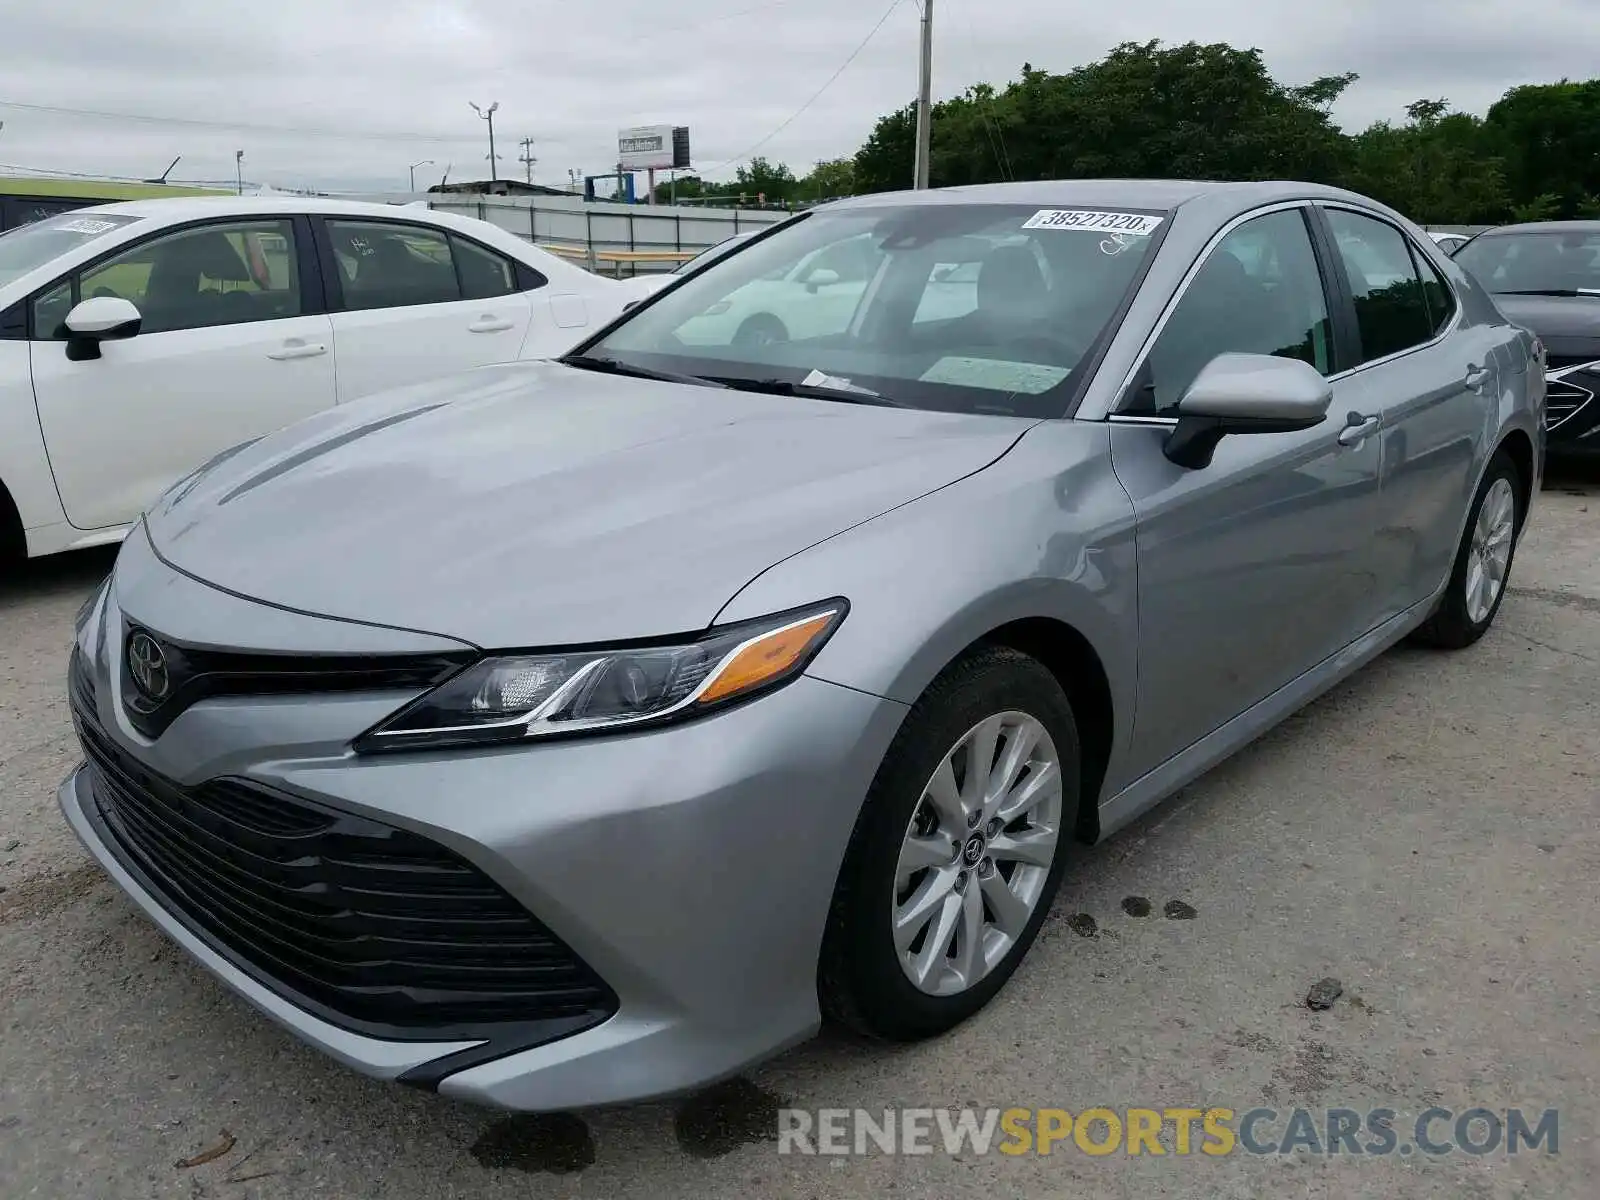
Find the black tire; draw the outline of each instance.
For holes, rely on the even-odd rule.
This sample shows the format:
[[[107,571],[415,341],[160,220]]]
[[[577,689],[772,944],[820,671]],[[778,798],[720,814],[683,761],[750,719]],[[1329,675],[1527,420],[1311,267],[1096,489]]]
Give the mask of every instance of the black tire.
[[[978,1012],[1005,984],[1027,952],[1048,914],[1062,874],[1079,803],[1080,747],[1071,703],[1052,674],[1038,661],[1005,647],[973,652],[946,669],[912,707],[877,772],[853,832],[836,887],[819,963],[819,999],[826,1018],[864,1035],[890,1041],[913,1041],[942,1034]],[[953,996],[933,996],[917,988],[901,969],[888,917],[894,901],[895,872],[903,839],[934,770],[968,730],[990,715],[1011,709],[1038,718],[1053,739],[1063,772],[1062,818],[1054,859],[1031,917],[1006,957],[974,986]]]
[[[1522,483],[1516,463],[1503,449],[1495,454],[1474,497],[1450,578],[1444,594],[1429,619],[1412,634],[1412,640],[1418,644],[1445,649],[1462,649],[1478,641],[1492,624],[1506,593],[1515,556],[1516,540],[1526,515]],[[1501,588],[1483,620],[1474,621],[1468,613],[1466,587],[1471,546],[1480,511],[1489,492],[1498,479],[1509,481],[1514,507],[1513,540]]]
[[[768,313],[757,313],[743,321],[734,335],[733,344],[737,346],[747,346],[767,344],[774,342],[785,342],[789,340],[789,331],[780,319]]]
[[[4,485],[0,483],[0,565],[17,565],[27,558],[26,538],[20,517]]]

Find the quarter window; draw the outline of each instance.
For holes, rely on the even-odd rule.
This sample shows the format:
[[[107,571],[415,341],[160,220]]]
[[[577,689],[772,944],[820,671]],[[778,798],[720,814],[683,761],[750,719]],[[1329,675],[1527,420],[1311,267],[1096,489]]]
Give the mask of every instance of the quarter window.
[[[1452,290],[1432,262],[1413,247],[1413,253],[1416,258],[1422,274],[1423,288],[1433,335],[1438,336],[1450,322],[1456,312],[1456,300]]]
[[[200,226],[144,242],[63,282],[36,298],[33,316],[34,336],[47,339],[63,335],[62,323],[74,303],[97,296],[128,299],[141,313],[141,335],[299,316],[303,312],[293,220],[270,220]]]
[[[1302,209],[1273,212],[1244,222],[1219,241],[1181,297],[1149,354],[1141,388],[1123,411],[1134,413],[1160,413],[1174,408],[1202,369],[1222,353],[1251,353],[1301,359],[1326,376],[1333,371],[1331,327],[1325,289]]]
[[[1368,362],[1404,351],[1430,340],[1442,323],[1435,322],[1406,237],[1389,223],[1346,210],[1330,209],[1326,214],[1350,283],[1361,344],[1361,362]]]

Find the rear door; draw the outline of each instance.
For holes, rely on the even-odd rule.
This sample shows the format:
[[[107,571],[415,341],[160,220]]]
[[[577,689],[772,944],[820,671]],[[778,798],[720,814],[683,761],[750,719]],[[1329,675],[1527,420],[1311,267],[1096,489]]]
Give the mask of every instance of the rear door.
[[[29,315],[31,371],[41,430],[60,498],[71,525],[88,530],[131,523],[171,483],[220,451],[330,407],[335,403],[331,330],[309,248],[310,229],[304,219],[275,217],[201,223],[155,235],[105,257],[48,286],[31,299]],[[116,296],[132,301],[143,317],[137,337],[102,344],[100,358],[71,362],[57,331],[75,303],[94,296]]]
[[[339,397],[342,401],[518,357],[525,339],[547,342],[555,323],[548,304],[537,293],[547,282],[530,268],[455,232],[414,222],[329,217],[322,219],[324,262],[330,293]]]
[[[1382,585],[1380,618],[1391,617],[1428,598],[1445,580],[1453,564],[1463,520],[1475,481],[1473,468],[1490,425],[1486,415],[1497,399],[1501,371],[1510,368],[1499,351],[1500,337],[1491,328],[1460,323],[1460,304],[1446,279],[1401,227],[1370,211],[1328,204],[1319,210],[1329,232],[1337,280],[1348,293],[1355,315],[1354,367],[1337,382],[1340,403],[1381,417],[1382,497],[1374,547],[1379,556],[1377,576]]]

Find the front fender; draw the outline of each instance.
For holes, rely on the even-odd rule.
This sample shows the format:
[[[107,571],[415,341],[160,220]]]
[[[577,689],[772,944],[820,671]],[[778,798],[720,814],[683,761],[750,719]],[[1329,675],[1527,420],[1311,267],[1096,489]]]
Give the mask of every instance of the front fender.
[[[1114,730],[1109,785],[1131,734],[1137,671],[1137,604],[1133,506],[1111,469],[1106,425],[1060,419],[1038,424],[993,465],[922,498],[864,523],[780,562],[751,581],[718,613],[717,622],[742,620],[840,594],[851,603],[850,614],[807,671],[815,677],[908,704],[915,701],[945,666],[976,642],[1013,621],[1044,618],[1066,623],[1084,637],[1099,658],[1111,688]]]

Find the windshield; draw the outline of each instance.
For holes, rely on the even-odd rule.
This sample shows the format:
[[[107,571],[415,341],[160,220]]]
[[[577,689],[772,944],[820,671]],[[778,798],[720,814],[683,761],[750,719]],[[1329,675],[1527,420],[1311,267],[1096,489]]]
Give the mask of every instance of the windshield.
[[[754,236],[754,233],[739,233],[702,250],[678,266],[673,273],[684,274],[694,270],[698,270],[737,247]]]
[[[7,285],[65,253],[141,219],[130,215],[93,213],[67,213],[28,224],[0,234],[0,287]]]
[[[931,204],[814,213],[694,273],[588,349],[586,355],[642,372],[696,377],[759,391],[805,390],[805,394],[931,409],[1024,416],[1060,416],[1064,385],[1129,289],[1165,215],[1139,211],[1040,210],[1036,206]]]
[[[1493,293],[1504,294],[1523,292],[1579,295],[1589,293],[1600,294],[1600,231],[1484,234],[1457,251],[1454,259]]]

